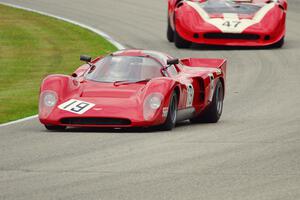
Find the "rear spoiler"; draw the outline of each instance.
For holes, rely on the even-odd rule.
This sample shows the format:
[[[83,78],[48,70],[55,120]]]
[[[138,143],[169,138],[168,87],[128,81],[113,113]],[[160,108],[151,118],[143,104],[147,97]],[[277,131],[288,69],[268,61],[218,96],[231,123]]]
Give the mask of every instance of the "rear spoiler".
[[[210,68],[216,68],[222,71],[223,75],[223,78],[226,79],[226,70],[227,60],[225,59],[206,58],[184,58],[179,61],[184,65],[189,67],[193,67]]]
[[[222,59],[208,58],[182,58],[184,59],[180,59],[180,62],[185,65],[191,67],[204,67],[217,68],[221,68],[223,65],[226,66],[226,59]]]

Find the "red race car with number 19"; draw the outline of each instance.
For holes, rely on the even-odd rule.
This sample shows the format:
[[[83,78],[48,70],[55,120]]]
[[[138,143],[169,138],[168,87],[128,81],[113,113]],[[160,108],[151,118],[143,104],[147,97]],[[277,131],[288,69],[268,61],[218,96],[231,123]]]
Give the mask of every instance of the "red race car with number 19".
[[[43,81],[40,89],[39,112],[39,120],[48,130],[62,130],[68,127],[110,127],[114,128],[131,127],[146,127],[155,126],[163,130],[169,130],[173,128],[176,122],[189,119],[193,122],[217,122],[221,116],[225,89],[226,60],[222,59],[190,58],[180,59],[174,58],[164,53],[146,50],[122,50],[103,57],[99,57],[93,60],[88,56],[81,56],[81,60],[87,62],[70,75],[49,75]]]
[[[174,42],[178,48],[187,48],[193,43],[212,45],[241,46],[257,46],[280,47],[284,44],[284,40],[286,29],[286,20],[287,0],[168,0],[168,18],[167,37],[170,42]]]

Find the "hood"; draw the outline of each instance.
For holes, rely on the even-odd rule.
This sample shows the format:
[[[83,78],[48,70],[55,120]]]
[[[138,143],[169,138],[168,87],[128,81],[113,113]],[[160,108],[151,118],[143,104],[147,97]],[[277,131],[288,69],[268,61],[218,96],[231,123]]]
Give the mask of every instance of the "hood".
[[[82,86],[82,91],[80,96],[82,97],[86,97],[113,98],[131,98],[138,95],[138,94],[142,92],[146,84],[146,82],[135,83],[114,85],[114,83],[107,83],[90,81],[86,81]]]
[[[140,112],[141,106],[140,107],[141,101],[142,91],[144,90],[146,83],[140,83],[124,84],[114,85],[114,83],[97,82],[93,81],[86,80],[80,84],[80,92],[75,92],[70,95],[67,99],[63,99],[59,104],[57,111],[62,115],[66,117],[77,117],[81,115],[92,117],[114,117],[118,112],[118,117],[123,118],[127,118],[129,115],[134,118],[138,118]],[[89,105],[78,111],[73,111],[79,108],[73,105],[83,103]]]
[[[187,1],[186,3],[198,14],[203,21],[212,25],[213,25],[223,32],[226,33],[242,33],[244,30],[253,25],[261,22],[268,12],[274,8],[276,4],[272,3],[251,4],[247,3],[237,3],[229,1],[208,1],[203,3],[197,2]]]

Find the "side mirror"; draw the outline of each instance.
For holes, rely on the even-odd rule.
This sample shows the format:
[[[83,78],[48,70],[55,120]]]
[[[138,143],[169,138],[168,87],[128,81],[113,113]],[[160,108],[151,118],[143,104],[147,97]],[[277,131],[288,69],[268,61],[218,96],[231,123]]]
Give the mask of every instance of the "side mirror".
[[[167,65],[170,65],[179,64],[179,59],[171,59],[167,60]]]
[[[84,61],[89,63],[90,61],[91,63],[92,58],[89,56],[85,55],[81,55],[80,58],[81,61]]]

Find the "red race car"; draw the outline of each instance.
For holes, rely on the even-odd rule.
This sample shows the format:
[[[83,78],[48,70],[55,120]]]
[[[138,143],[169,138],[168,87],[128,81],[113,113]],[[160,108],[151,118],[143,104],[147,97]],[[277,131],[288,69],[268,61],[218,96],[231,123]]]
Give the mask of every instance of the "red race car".
[[[280,47],[284,44],[284,40],[286,29],[286,20],[287,0],[168,0],[168,18],[167,37],[170,42],[175,42],[176,47],[181,48],[187,48],[193,43],[212,45],[245,46],[261,46]]]
[[[176,122],[189,119],[193,122],[218,122],[222,112],[225,86],[226,60],[222,59],[190,58],[180,59],[174,58],[166,54],[154,51],[144,50],[122,50],[103,57],[99,57],[93,60],[87,56],[81,56],[81,60],[87,62],[70,75],[49,75],[42,82],[40,90],[39,111],[39,120],[48,130],[61,130],[67,127],[112,127],[116,128],[129,127],[145,127],[156,126],[164,130],[169,130],[173,128]]]

